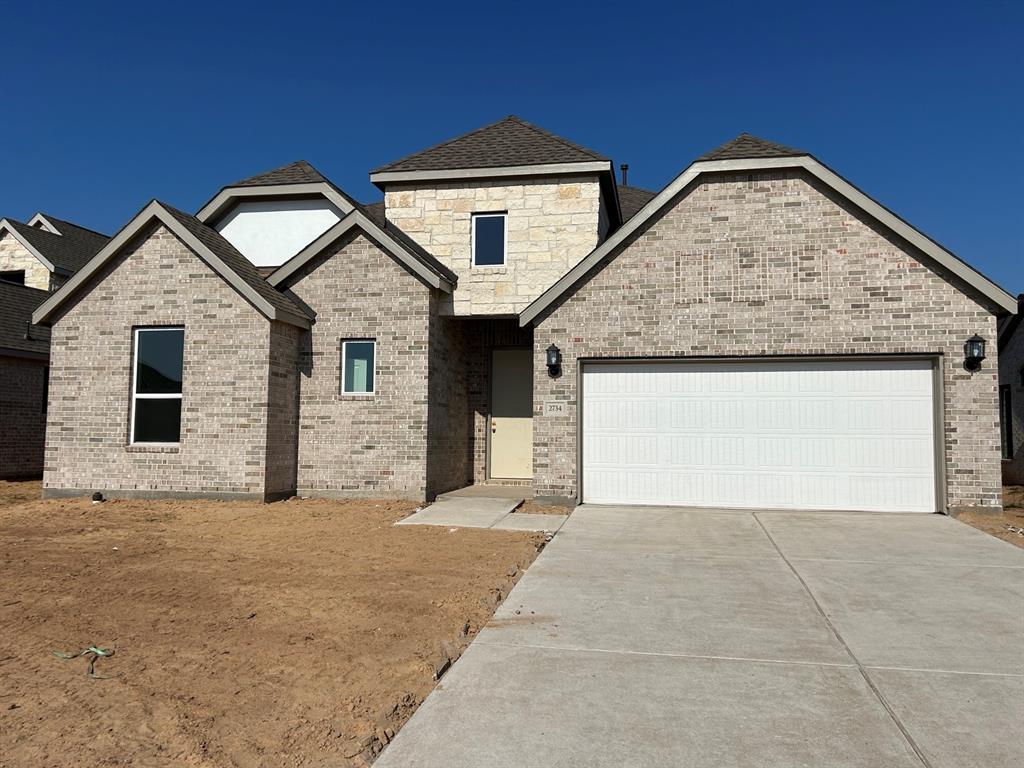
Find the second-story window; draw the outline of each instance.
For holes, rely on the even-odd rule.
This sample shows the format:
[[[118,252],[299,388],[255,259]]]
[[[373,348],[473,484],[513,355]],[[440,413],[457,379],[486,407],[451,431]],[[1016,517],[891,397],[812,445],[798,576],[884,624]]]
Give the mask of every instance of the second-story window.
[[[506,234],[507,212],[496,212],[494,213],[478,213],[472,215],[472,266],[504,266],[506,256]]]

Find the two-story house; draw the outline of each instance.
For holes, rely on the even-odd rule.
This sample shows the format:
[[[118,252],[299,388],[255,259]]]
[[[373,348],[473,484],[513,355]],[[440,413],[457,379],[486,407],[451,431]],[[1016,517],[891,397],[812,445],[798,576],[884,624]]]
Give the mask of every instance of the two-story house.
[[[35,312],[35,321],[52,325],[52,390],[44,486],[46,495],[285,497],[400,496],[422,499],[472,483],[516,484],[550,502],[939,512],[1000,507],[1000,468],[995,353],[996,318],[1016,311],[1015,298],[806,153],[744,134],[694,161],[659,193],[618,185],[611,160],[513,116],[371,171],[384,201],[361,205],[304,161],[226,186],[193,216],[154,200],[135,216],[86,266]],[[984,361],[975,337],[991,342]]]
[[[42,475],[47,402],[48,357],[50,329],[32,325],[31,313],[110,239],[100,234],[49,215],[38,213],[27,223],[0,218],[0,478],[33,477]]]

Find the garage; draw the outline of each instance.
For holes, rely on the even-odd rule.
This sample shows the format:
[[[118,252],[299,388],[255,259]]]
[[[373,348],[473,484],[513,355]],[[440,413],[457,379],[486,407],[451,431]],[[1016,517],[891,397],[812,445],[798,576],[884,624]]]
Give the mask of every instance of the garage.
[[[936,362],[931,359],[901,359],[697,362],[672,360],[590,361],[582,367],[582,502],[595,504],[670,505],[735,508],[933,512],[939,508],[936,492]]]

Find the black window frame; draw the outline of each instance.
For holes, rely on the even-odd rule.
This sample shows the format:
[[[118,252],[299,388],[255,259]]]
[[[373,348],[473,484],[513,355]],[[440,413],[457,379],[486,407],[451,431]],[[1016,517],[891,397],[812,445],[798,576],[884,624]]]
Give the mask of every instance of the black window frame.
[[[170,325],[166,326],[137,326],[132,329],[132,358],[131,397],[129,427],[129,445],[143,445],[172,446],[179,445],[181,440],[181,422],[183,396],[184,370],[185,330],[184,325]],[[140,377],[139,368],[139,353],[143,334],[154,332],[176,332],[181,332],[181,380],[178,392],[139,392]],[[156,401],[178,401],[178,431],[176,440],[136,440],[138,429],[137,406],[139,400]]]
[[[471,214],[471,267],[485,269],[506,267],[508,263],[508,211],[480,211]],[[502,223],[502,250],[500,263],[479,263],[477,256],[477,221],[490,218],[499,218]]]

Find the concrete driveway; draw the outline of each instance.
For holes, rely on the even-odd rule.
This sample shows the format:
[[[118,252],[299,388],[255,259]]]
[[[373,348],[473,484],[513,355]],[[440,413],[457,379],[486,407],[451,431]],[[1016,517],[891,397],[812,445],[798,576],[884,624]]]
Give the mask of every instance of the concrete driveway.
[[[1024,766],[1024,551],[939,515],[747,512],[586,506],[578,508],[505,601],[495,616],[378,760],[377,767],[517,768],[564,766],[769,767]]]

